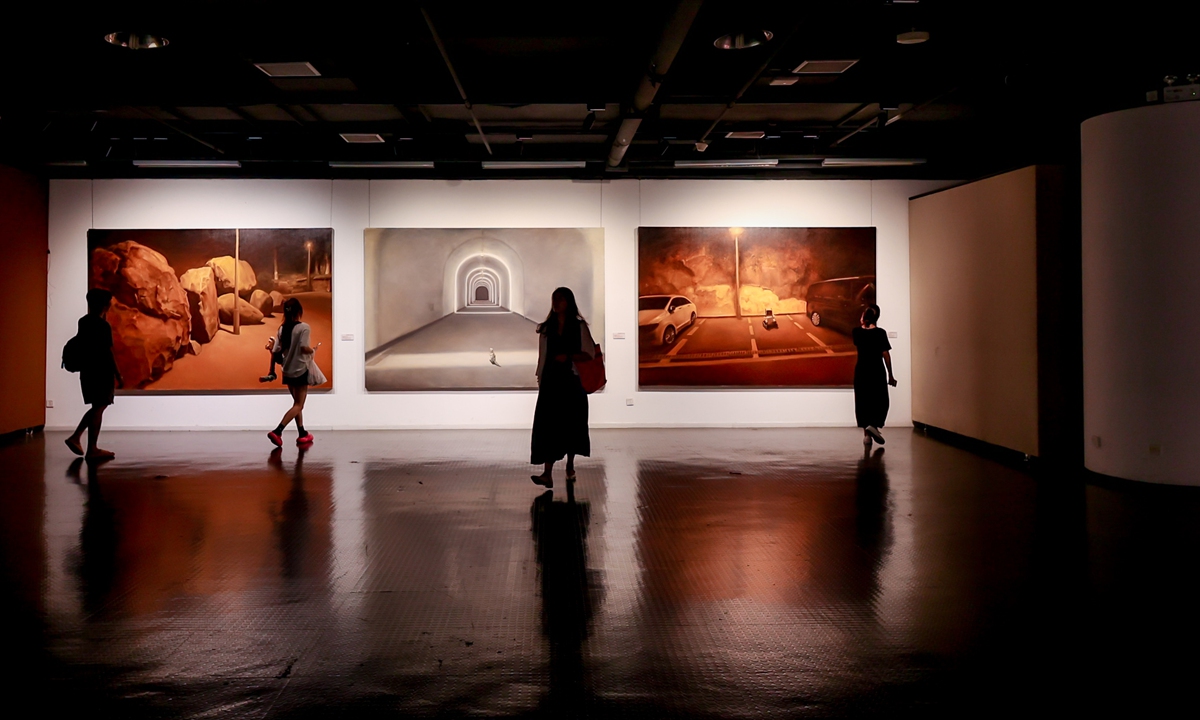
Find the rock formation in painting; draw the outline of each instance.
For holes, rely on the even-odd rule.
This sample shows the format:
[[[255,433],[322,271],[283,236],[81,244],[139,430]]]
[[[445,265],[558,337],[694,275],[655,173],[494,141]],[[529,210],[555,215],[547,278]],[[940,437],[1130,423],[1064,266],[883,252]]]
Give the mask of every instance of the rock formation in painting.
[[[213,269],[216,282],[218,295],[234,292],[234,269],[235,259],[230,256],[221,256],[209,260],[205,265]],[[247,299],[257,285],[257,278],[255,272],[250,264],[244,260],[238,262],[237,295]]]
[[[236,303],[242,324],[261,324],[264,318],[264,314],[244,299],[237,297]],[[234,302],[235,297],[231,292],[218,296],[219,315],[221,323],[229,325],[233,323]]]
[[[127,387],[137,388],[157,379],[170,368],[184,345],[190,338],[191,314],[187,294],[163,255],[132,240],[93,250],[90,287],[108,290],[114,297],[108,318],[114,332],[114,356]]]
[[[283,304],[286,298],[282,293],[276,290],[269,293],[273,303],[273,313],[283,313]]]
[[[256,289],[252,293],[249,299],[249,304],[265,316],[272,316],[274,309],[274,302],[270,294],[260,289]]]
[[[191,318],[191,338],[201,343],[207,343],[212,341],[219,329],[219,318],[215,275],[211,267],[206,266],[189,270],[182,275],[180,282],[187,296]]]

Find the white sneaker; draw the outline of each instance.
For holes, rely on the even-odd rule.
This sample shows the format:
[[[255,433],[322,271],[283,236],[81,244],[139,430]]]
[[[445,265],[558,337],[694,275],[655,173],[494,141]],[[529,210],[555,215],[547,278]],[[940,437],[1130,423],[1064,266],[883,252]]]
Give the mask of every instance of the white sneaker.
[[[869,426],[864,429],[875,441],[882,445],[886,442],[880,431],[876,427],[872,426]]]

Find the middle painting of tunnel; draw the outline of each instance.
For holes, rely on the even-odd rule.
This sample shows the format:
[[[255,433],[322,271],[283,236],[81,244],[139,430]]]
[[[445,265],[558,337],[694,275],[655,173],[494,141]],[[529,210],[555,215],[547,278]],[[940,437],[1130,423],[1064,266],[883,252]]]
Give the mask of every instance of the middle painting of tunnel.
[[[604,337],[604,233],[602,228],[497,229],[366,229],[365,234],[366,353],[365,382],[370,391],[535,390],[539,342],[535,326],[547,318],[554,289],[570,287],[595,339]]]
[[[851,387],[857,355],[849,333],[858,326],[865,306],[876,303],[876,233],[874,227],[807,228],[643,227],[638,229],[638,263],[639,385],[644,388],[767,387]]]

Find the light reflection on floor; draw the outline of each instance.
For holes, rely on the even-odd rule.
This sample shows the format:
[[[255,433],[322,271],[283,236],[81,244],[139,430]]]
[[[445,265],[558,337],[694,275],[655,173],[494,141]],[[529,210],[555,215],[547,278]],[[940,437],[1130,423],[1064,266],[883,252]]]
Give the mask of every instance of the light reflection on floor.
[[[889,714],[904,710],[949,714],[1043,706],[1147,711],[1180,697],[1197,663],[1172,651],[1198,639],[1191,568],[1200,545],[1200,495],[1175,489],[1104,489],[1059,476],[1038,480],[904,430],[891,430],[886,450],[864,455],[855,430],[596,430],[595,458],[581,462],[578,485],[546,493],[528,481],[526,432],[324,432],[310,451],[271,452],[258,433],[111,433],[118,460],[93,469],[73,461],[56,432],[0,448],[2,599],[13,624],[9,652],[26,660],[4,680],[55,710],[113,711],[127,717],[595,716],[772,717]]]

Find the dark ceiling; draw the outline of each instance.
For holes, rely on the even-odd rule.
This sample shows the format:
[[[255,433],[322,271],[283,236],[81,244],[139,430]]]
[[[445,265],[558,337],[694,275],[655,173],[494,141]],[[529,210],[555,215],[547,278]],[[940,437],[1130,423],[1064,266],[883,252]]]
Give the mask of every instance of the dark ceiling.
[[[239,177],[917,177],[968,178],[1034,162],[1075,162],[1079,121],[1099,112],[1142,104],[1167,74],[1200,73],[1189,34],[1196,23],[1146,3],[1080,15],[1081,3],[846,0],[808,2],[616,0],[597,4],[479,3],[300,4],[244,2],[126,4],[118,9],[44,7],[13,23],[0,50],[7,71],[0,103],[0,161],[54,177],[222,176]],[[121,29],[161,34],[171,42],[166,48],[133,50],[105,43],[104,35]],[[747,50],[717,50],[713,40],[729,33],[770,29],[772,40]],[[253,63],[310,62],[320,77],[271,79]],[[238,160],[240,168],[145,168],[134,160]],[[676,161],[777,159],[772,168],[681,168]],[[583,168],[484,169],[482,161],[585,161]],[[794,67],[817,60],[857,60],[843,74],[795,75]],[[433,168],[331,167],[330,162],[433,161]],[[832,166],[827,158],[920,160],[912,165]],[[896,34],[916,29],[931,35],[923,44],[898,45]],[[341,133],[379,134],[383,142],[350,145]],[[470,103],[468,110],[435,39],[435,31]],[[726,138],[738,131],[763,134],[759,139]],[[627,153],[611,150],[630,136]]]

